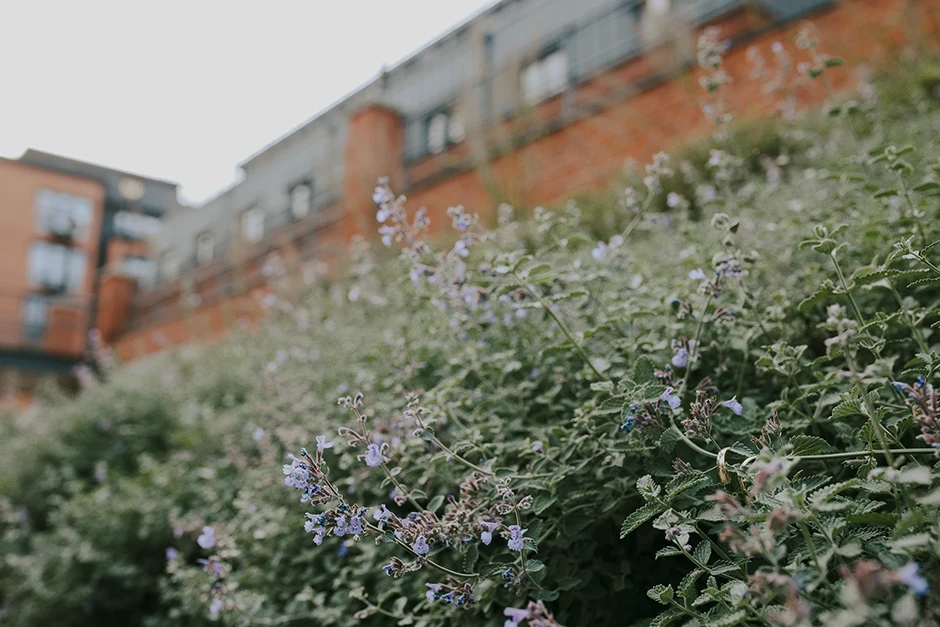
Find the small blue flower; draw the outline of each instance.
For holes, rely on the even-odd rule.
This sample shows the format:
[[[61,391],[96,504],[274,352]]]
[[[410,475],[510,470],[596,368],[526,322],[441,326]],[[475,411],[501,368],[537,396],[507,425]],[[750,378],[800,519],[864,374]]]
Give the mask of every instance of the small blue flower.
[[[429,603],[432,603],[438,598],[442,584],[431,584],[429,583],[425,585],[428,589],[426,593],[426,597]]]
[[[369,467],[377,467],[382,465],[383,459],[379,446],[373,443],[368,445],[364,460]]]
[[[197,544],[204,549],[211,549],[215,544],[216,540],[214,534],[214,529],[210,526],[204,526],[202,533],[197,539]]]
[[[349,549],[347,542],[341,542],[337,550],[337,556],[341,558],[345,557],[348,553]]]
[[[334,443],[332,442],[326,442],[326,437],[323,435],[316,436],[317,448],[321,453],[325,449],[333,447]]]
[[[346,535],[347,531],[347,521],[344,515],[334,518],[335,526],[333,530],[333,536],[340,537]]]
[[[258,441],[259,441],[263,438],[265,433],[263,429],[259,427],[253,432],[252,436],[253,440]]]
[[[211,602],[209,610],[211,617],[217,617],[223,608],[224,604],[221,599],[216,598]]]
[[[361,522],[361,518],[358,516],[352,516],[349,523],[348,528],[348,533],[352,535],[361,535],[363,532],[363,528]]]
[[[691,280],[705,280],[706,276],[704,272],[701,268],[697,268],[689,273],[688,278]]]
[[[388,510],[384,504],[383,504],[373,512],[373,516],[374,520],[378,521],[382,521],[391,516],[391,512]]]
[[[480,538],[482,543],[485,545],[489,545],[492,540],[492,533],[501,525],[498,523],[485,521],[480,521],[485,530],[481,534]]]
[[[911,591],[920,596],[925,595],[929,589],[929,585],[927,580],[919,574],[919,564],[915,562],[909,562],[899,569],[895,571],[895,576],[899,582],[907,586]]]
[[[524,545],[524,539],[523,535],[525,531],[519,525],[509,525],[510,536],[508,543],[508,548],[513,551],[521,551]]]
[[[730,400],[719,403],[719,405],[730,409],[734,414],[739,416],[742,415],[743,407],[740,402],[737,401],[736,396],[733,396]]]
[[[635,424],[636,420],[635,416],[627,416],[627,418],[623,425],[622,424],[620,429],[628,433],[631,431]]]
[[[595,260],[600,261],[605,255],[607,251],[607,244],[601,240],[592,251],[591,254]]]
[[[675,409],[679,408],[681,404],[681,400],[679,396],[673,394],[674,390],[673,386],[669,386],[659,398],[668,404],[670,408]]]
[[[412,550],[419,555],[425,555],[429,552],[430,548],[424,535],[420,535],[416,540],[412,546]]]
[[[166,561],[170,562],[171,561],[175,561],[179,556],[179,552],[176,548],[172,547],[167,547],[165,553]]]
[[[689,354],[687,349],[683,347],[684,348],[679,348],[671,360],[672,365],[677,368],[684,368],[688,364]]]

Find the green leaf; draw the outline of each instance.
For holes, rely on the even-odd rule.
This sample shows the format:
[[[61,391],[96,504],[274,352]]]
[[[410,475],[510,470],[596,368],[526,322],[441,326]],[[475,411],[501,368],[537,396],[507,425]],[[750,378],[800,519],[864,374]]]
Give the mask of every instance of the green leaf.
[[[812,493],[810,500],[811,507],[818,508],[830,502],[833,497],[844,491],[852,488],[858,483],[858,479],[850,479],[850,480],[834,484],[820,489]]]
[[[671,480],[666,487],[666,494],[669,499],[674,498],[681,493],[704,485],[710,482],[709,477],[703,473],[687,473],[679,476]]]
[[[653,379],[657,365],[652,359],[645,355],[638,358],[634,365],[632,379],[641,384],[649,381]]]
[[[649,623],[649,627],[665,627],[684,614],[676,608],[672,608],[662,613],[657,616]]]
[[[685,576],[677,587],[677,592],[682,598],[689,599],[692,595],[696,594],[695,585],[696,581],[705,573],[700,569],[694,569]]]
[[[657,584],[646,593],[648,597],[664,605],[668,605],[670,601],[674,598],[674,591],[671,585],[665,586],[661,584]]]
[[[440,508],[444,501],[444,495],[437,495],[431,499],[427,506],[427,510],[433,512]]]
[[[795,456],[802,456],[819,454],[831,447],[825,440],[819,437],[806,435],[798,435],[790,438],[790,443],[793,448],[791,454]]]
[[[663,490],[654,480],[651,475],[646,475],[637,480],[636,485],[637,489],[640,494],[647,502],[656,501]]]
[[[545,567],[544,563],[539,560],[533,559],[529,559],[526,563],[526,570],[533,573],[538,572],[544,569]]]
[[[703,565],[707,565],[712,553],[711,544],[704,540],[696,546],[693,555],[697,562]]]
[[[473,572],[479,557],[479,542],[471,542],[463,558],[463,569],[467,572]]]
[[[622,525],[620,536],[621,540],[649,520],[666,510],[661,505],[648,503],[636,510],[625,519]]]
[[[860,399],[845,400],[839,404],[833,409],[831,418],[835,419],[857,415],[862,415],[862,408]]]

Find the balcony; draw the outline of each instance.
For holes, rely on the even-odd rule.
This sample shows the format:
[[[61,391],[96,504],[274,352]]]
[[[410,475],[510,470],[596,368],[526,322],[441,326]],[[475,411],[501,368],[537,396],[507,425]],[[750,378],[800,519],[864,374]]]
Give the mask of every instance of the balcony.
[[[48,294],[22,293],[0,294],[0,356],[18,355],[43,356],[59,359],[78,359],[85,349],[88,327],[90,303],[86,300],[60,297]]]

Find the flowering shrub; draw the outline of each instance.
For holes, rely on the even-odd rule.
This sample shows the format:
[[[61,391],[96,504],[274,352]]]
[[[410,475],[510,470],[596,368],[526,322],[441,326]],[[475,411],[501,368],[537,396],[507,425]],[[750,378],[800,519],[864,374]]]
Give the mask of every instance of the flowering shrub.
[[[722,44],[711,34],[703,40],[705,106],[719,133],[704,162],[657,154],[616,201],[589,214],[580,203],[534,211],[529,220],[503,205],[493,229],[459,205],[446,212],[455,234],[449,245],[426,237],[430,216],[381,182],[375,193],[378,236],[399,257],[382,262],[365,241],[355,243],[348,279],[330,284],[315,280],[298,296],[287,277],[273,280],[272,317],[258,336],[237,336],[196,356],[174,355],[111,374],[111,380],[7,425],[0,453],[1,616],[15,624],[94,624],[527,625],[928,625],[937,623],[940,552],[936,328],[940,290],[936,194],[940,191],[939,109],[913,91],[918,116],[899,117],[869,93],[865,105],[831,105],[828,120],[777,120],[774,133],[806,147],[803,153],[757,159],[741,146],[721,91],[734,86],[721,68]],[[807,81],[820,81],[838,65],[806,33],[790,53]]]

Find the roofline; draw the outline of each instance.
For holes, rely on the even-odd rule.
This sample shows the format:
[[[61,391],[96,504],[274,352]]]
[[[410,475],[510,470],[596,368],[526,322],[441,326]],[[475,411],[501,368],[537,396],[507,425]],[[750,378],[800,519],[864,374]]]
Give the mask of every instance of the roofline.
[[[105,183],[96,178],[89,176],[67,172],[37,164],[30,163],[6,157],[0,156],[0,163],[6,163],[29,169],[36,170],[60,176],[79,180],[95,184],[101,187],[102,192],[106,194],[107,191]]]
[[[28,153],[34,153],[59,159],[73,163],[90,166],[111,172],[119,175],[137,178],[145,181],[167,185],[177,188],[179,187],[179,183],[173,181],[146,176],[141,174],[118,169],[98,163],[90,161],[69,157],[59,154],[32,148],[28,148],[16,161],[23,163],[28,163],[21,161]],[[52,169],[46,166],[39,166],[48,169]]]
[[[354,96],[378,81],[381,76],[381,72],[379,77],[375,77],[361,84],[308,119],[261,148],[239,163],[237,167],[243,169],[291,137],[305,129],[310,125],[340,107]],[[412,61],[425,52],[499,6],[505,4],[509,4],[518,0],[489,0],[485,5],[460,22],[429,42],[423,45],[409,55],[395,63],[387,69],[383,69],[382,73],[392,72]]]

